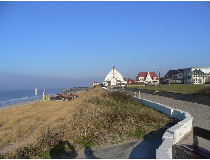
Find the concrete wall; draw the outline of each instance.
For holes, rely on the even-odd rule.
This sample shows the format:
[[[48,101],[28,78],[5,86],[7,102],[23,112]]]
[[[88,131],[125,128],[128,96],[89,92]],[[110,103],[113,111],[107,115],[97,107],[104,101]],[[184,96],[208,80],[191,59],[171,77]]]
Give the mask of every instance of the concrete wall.
[[[189,113],[178,109],[174,109],[168,106],[161,104],[157,103],[144,99],[135,98],[135,100],[136,100],[143,104],[147,106],[155,109],[161,112],[166,114],[171,117],[176,118],[179,120],[180,120],[177,124],[167,129],[162,138],[162,143],[156,151],[156,158],[161,159],[172,159],[173,155],[172,150],[172,146],[182,139],[186,134],[192,130],[192,126],[193,118]]]
[[[159,159],[171,159],[173,158],[172,147],[175,144],[183,138],[186,134],[192,130],[192,126],[193,118],[189,113],[178,109],[175,109],[165,105],[151,101],[145,99],[139,98],[134,97],[135,100],[138,101],[146,106],[153,108],[171,117],[178,119],[179,121],[177,124],[167,129],[163,135],[162,139],[162,143],[156,151],[156,158]],[[104,89],[111,90],[111,89],[104,88]]]

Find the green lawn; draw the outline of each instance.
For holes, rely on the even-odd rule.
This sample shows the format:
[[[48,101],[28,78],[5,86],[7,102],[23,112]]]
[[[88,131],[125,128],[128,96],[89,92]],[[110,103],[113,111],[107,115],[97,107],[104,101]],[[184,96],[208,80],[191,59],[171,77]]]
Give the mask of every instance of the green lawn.
[[[190,94],[197,94],[195,93],[199,94],[199,91],[207,86],[208,85],[202,84],[170,84],[172,85],[165,84],[161,84],[159,90],[159,86],[146,86],[134,85],[130,85],[127,87],[132,88],[144,89],[153,90],[157,90],[169,92],[181,93]]]

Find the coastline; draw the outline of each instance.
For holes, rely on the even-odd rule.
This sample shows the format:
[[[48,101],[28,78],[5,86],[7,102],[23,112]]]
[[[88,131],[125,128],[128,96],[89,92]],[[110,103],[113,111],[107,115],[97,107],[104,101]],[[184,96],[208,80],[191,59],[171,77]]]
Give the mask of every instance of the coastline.
[[[2,110],[6,110],[11,108],[22,107],[28,105],[33,104],[37,102],[41,101],[41,99],[36,99],[38,100],[35,100],[23,102],[13,104],[4,106],[0,106],[0,112]],[[84,92],[86,92],[82,90],[81,91],[77,91],[74,93],[79,95]]]

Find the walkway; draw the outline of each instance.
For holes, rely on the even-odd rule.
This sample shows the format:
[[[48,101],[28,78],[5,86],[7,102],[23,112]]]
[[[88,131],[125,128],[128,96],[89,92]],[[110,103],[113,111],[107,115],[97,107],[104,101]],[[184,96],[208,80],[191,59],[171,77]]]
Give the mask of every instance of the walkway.
[[[121,145],[116,145],[111,147],[103,148],[87,148],[85,149],[83,154],[75,158],[79,158],[86,159],[84,158],[91,159],[155,159],[156,157],[156,150],[159,146],[161,144],[161,140],[156,139],[156,140],[149,141],[146,140],[138,142],[132,142]]]
[[[183,110],[189,113],[193,116],[193,126],[196,126],[210,130],[210,106],[202,104],[197,103],[189,102],[189,98],[187,101],[174,99],[175,98],[170,98],[162,96],[155,95],[147,93],[141,93],[141,98],[147,99],[152,101],[160,103],[166,105],[173,107],[171,108],[179,109]],[[210,142],[207,141],[202,139],[199,139],[200,144],[199,144],[200,146],[206,148],[204,149],[210,150]],[[192,135],[190,135],[186,137],[179,143],[186,143],[191,144],[192,142]],[[209,100],[210,102],[210,97]]]

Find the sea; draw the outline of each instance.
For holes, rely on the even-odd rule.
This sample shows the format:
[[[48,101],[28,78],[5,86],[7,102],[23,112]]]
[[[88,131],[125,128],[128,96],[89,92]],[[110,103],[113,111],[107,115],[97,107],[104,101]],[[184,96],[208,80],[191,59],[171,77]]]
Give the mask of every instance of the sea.
[[[44,89],[38,89],[38,92],[36,97],[35,94],[35,90],[33,89],[26,89],[24,90],[0,90],[0,108],[1,106],[5,106],[12,105],[18,103],[22,103],[30,101],[36,101],[42,98],[43,91]],[[45,89],[45,92],[46,94],[55,95],[61,92],[61,89]]]

